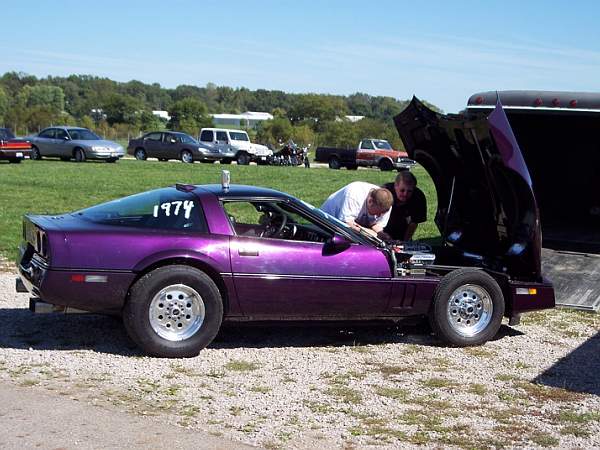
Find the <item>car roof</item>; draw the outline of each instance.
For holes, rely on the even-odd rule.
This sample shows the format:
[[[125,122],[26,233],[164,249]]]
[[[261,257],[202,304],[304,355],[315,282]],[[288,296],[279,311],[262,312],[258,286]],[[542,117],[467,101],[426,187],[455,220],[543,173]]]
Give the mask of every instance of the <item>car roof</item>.
[[[247,134],[245,130],[237,129],[216,128],[215,128],[204,128],[200,131],[218,131],[237,132],[242,132]]]
[[[240,198],[253,197],[265,197],[285,199],[295,200],[295,198],[288,194],[272,189],[261,187],[245,185],[230,185],[229,189],[225,190],[221,184],[211,184],[207,185],[196,185],[195,187],[198,189],[209,192],[222,198],[235,198],[242,197]]]
[[[71,126],[51,126],[44,129],[53,129],[72,130],[89,130],[88,128]]]

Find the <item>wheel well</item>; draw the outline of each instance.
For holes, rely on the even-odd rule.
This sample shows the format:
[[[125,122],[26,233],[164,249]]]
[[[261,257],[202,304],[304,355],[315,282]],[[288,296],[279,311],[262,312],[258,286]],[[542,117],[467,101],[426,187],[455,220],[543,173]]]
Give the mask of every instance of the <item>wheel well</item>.
[[[225,315],[229,310],[229,298],[228,291],[222,278],[219,273],[206,263],[198,260],[186,258],[171,258],[164,260],[158,261],[140,271],[129,287],[126,301],[128,301],[132,286],[142,277],[148,273],[158,268],[171,265],[184,265],[196,268],[207,274],[217,286],[221,295],[223,302],[223,311]]]
[[[143,147],[139,146],[135,148],[135,151],[140,150],[144,151],[145,153],[145,149]]]

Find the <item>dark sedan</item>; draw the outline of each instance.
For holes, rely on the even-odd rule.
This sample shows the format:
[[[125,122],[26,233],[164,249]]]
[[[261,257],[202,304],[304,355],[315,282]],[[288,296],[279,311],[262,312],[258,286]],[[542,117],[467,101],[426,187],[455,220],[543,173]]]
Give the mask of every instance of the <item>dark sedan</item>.
[[[157,131],[148,133],[139,138],[130,140],[128,146],[128,153],[139,160],[145,160],[152,157],[164,161],[173,159],[180,160],[185,163],[191,163],[195,161],[203,161],[212,162],[214,159],[207,160],[206,153],[211,151],[187,134],[180,132],[161,132]]]
[[[460,116],[441,116],[415,100],[395,120],[409,154],[429,170],[438,192],[437,222],[443,242],[434,247],[381,240],[354,230],[319,209],[280,191],[249,186],[209,185],[178,185],[134,195],[65,215],[25,215],[17,290],[33,293],[31,308],[35,311],[74,309],[99,313],[121,314],[130,337],[147,353],[165,357],[194,356],[214,339],[223,321],[370,320],[398,321],[405,317],[428,317],[435,333],[448,344],[460,346],[479,345],[495,337],[505,316],[515,325],[521,313],[555,306],[553,286],[541,276],[540,222],[529,173],[501,106],[486,119],[473,120]]]

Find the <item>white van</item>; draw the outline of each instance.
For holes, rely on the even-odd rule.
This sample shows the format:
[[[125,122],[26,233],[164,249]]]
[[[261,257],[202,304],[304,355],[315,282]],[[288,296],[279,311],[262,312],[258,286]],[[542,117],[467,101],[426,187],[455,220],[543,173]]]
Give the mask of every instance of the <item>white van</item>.
[[[210,149],[211,153],[219,155],[221,163],[228,164],[235,160],[239,165],[246,165],[253,161],[259,164],[267,164],[268,157],[272,155],[272,151],[265,146],[251,143],[247,133],[243,130],[214,128],[203,128],[200,133],[199,140],[202,145]]]

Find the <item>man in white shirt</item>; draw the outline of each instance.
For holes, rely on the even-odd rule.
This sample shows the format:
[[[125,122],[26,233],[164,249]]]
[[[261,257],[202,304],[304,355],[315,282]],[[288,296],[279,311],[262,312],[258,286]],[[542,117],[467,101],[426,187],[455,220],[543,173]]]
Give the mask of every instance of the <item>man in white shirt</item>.
[[[391,207],[393,203],[393,197],[389,191],[374,184],[363,182],[353,182],[330,195],[321,207],[322,210],[347,224],[355,230],[365,229],[375,236],[382,231],[389,219]]]

